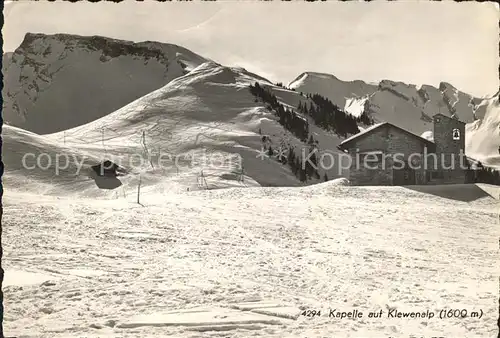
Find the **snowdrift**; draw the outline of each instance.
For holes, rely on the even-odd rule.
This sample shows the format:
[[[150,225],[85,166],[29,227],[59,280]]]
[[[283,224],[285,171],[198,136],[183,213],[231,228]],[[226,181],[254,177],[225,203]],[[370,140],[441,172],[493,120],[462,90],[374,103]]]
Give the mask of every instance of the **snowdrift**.
[[[133,195],[124,200],[107,200],[60,198],[8,191],[4,198],[3,263],[8,283],[4,286],[5,306],[9,310],[4,319],[4,328],[11,336],[39,336],[42,329],[46,337],[116,336],[193,338],[213,334],[238,338],[255,337],[347,337],[355,331],[355,337],[408,337],[413,335],[463,337],[494,337],[498,334],[497,317],[498,305],[498,201],[487,197],[465,202],[398,187],[369,187],[335,186],[328,182],[319,186],[330,188],[322,194],[311,188],[238,188],[156,195],[145,194],[142,207],[136,204]],[[439,310],[448,307],[484,312],[482,317],[438,319]],[[413,319],[385,317],[390,309],[401,311],[434,311],[437,317]],[[364,317],[357,320],[329,318],[329,309],[363,311]],[[322,317],[309,318],[300,315],[304,309],[322,309]],[[383,318],[368,318],[368,312],[384,311]]]
[[[104,195],[96,187],[97,181],[91,166],[102,162],[102,154],[93,154],[84,150],[72,147],[61,142],[55,142],[48,138],[14,127],[4,125],[2,129],[2,158],[6,172],[2,180],[6,190],[30,191],[41,194],[56,194],[62,196],[72,194],[86,196],[86,191],[93,191],[93,195]]]

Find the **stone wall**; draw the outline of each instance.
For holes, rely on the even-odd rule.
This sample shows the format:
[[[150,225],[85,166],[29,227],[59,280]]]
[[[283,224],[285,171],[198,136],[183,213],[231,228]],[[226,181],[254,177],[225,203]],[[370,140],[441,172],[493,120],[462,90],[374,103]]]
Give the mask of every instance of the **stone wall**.
[[[412,159],[419,160],[415,166],[415,176],[416,184],[426,184],[426,177],[423,165],[423,157],[425,145],[421,140],[397,128],[386,125],[362,137],[349,148],[352,162],[349,179],[353,185],[393,185],[393,166],[398,166],[402,169],[404,165],[403,162],[407,162]],[[372,151],[382,151],[384,155],[382,160],[377,167],[370,161],[370,168],[365,167],[362,160],[358,162],[362,165],[357,165],[356,158],[361,156],[357,153],[370,152]],[[420,156],[416,155],[409,157],[413,154],[419,154]]]
[[[361,160],[359,166],[356,162],[358,157],[362,157],[358,153],[374,151],[381,151],[386,154],[387,144],[386,140],[387,136],[387,128],[384,126],[373,131],[352,143],[348,150],[351,157],[351,166],[349,172],[349,181],[354,185],[392,185],[392,171],[383,166],[383,162],[377,165],[371,162],[369,164],[371,168],[366,168]]]
[[[377,164],[370,162],[370,167],[369,168],[362,165],[357,168],[354,163],[355,159],[352,155],[353,166],[352,164],[351,169],[349,172],[349,180],[352,185],[392,185],[392,170],[387,166],[383,166],[381,162]]]
[[[430,149],[426,149],[426,144],[421,140],[396,128],[390,128],[388,135],[388,145],[387,150],[389,154],[393,154],[396,162],[394,165],[403,161],[409,163],[410,167],[415,170],[415,176],[416,184],[427,184],[424,162],[424,153],[432,150]]]

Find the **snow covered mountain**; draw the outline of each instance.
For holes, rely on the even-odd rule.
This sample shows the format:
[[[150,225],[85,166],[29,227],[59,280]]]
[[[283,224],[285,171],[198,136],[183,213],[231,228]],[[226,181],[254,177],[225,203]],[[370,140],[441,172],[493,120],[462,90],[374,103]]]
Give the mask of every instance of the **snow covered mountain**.
[[[383,80],[378,84],[369,84],[358,80],[349,82],[340,80],[333,75],[309,72],[302,74],[287,86],[301,92],[313,94],[317,93],[328,98],[334,103],[354,115],[360,115],[364,110],[368,111],[375,120],[381,122],[391,122],[420,134],[427,130],[427,125],[434,114],[441,113],[450,116],[454,115],[464,122],[473,122],[476,116],[476,111],[480,105],[481,100],[459,91],[449,83],[441,82],[438,88],[428,85],[419,86],[387,80]]]
[[[469,152],[475,155],[478,159],[482,159],[484,164],[494,167],[500,167],[500,154],[499,150],[500,144],[500,97],[498,92],[494,97],[482,101],[478,107],[478,112],[481,112],[481,118],[480,118],[466,126],[466,146]]]
[[[377,85],[369,84],[359,80],[350,82],[341,80],[334,76],[335,75],[313,72],[305,72],[300,75],[287,86],[299,92],[311,94],[318,94],[328,98],[335,104],[341,108],[347,107],[352,114],[357,116],[361,114],[364,108],[364,98],[369,95],[373,94],[377,89]]]
[[[456,117],[469,124],[467,131],[477,130],[469,135],[466,152],[471,156],[476,157],[486,163],[492,162],[491,156],[498,155],[497,149],[500,145],[497,141],[499,136],[498,130],[500,117],[498,110],[492,109],[486,118],[486,109],[489,105],[488,99],[477,98],[460,91],[449,83],[441,82],[438,88],[428,85],[417,86],[388,80],[384,80],[377,84],[368,84],[362,81],[342,81],[332,75],[312,72],[304,72],[287,86],[299,92],[313,94],[317,93],[328,98],[335,104],[353,115],[358,116],[365,111],[377,122],[389,122],[402,127],[419,135],[428,135],[432,128],[432,116],[438,113]],[[476,129],[480,125],[484,126],[480,129]],[[495,139],[490,138],[494,135]]]
[[[120,179],[125,189],[136,189],[140,172],[143,189],[152,189],[156,191],[216,188],[239,186],[294,186],[302,184],[289,167],[281,163],[273,156],[259,156],[265,146],[278,150],[282,144],[296,147],[297,154],[309,147],[304,140],[300,140],[281,125],[273,112],[251,94],[249,88],[250,84],[259,82],[273,92],[280,102],[291,108],[296,108],[301,100],[306,103],[307,99],[294,91],[282,88],[257,75],[248,72],[241,68],[229,68],[210,61],[204,63],[160,88],[103,117],[80,126],[52,134],[38,135],[13,127],[7,127],[4,136],[4,161],[8,168],[11,161],[16,163],[10,168],[17,168],[21,153],[25,153],[26,144],[37,149],[37,154],[46,153],[51,157],[51,166],[46,170],[35,168],[24,174],[28,177],[33,177],[38,183],[30,186],[44,193],[74,193],[84,196],[97,196],[116,193],[96,189],[90,166],[98,163],[99,159],[110,159],[132,174]],[[71,164],[66,171],[76,173],[77,162],[86,159],[74,179],[79,183],[70,189],[64,180],[58,181],[54,175],[57,157],[61,152],[69,154]],[[337,135],[323,130],[311,122],[309,132],[317,142],[318,149],[339,151],[335,148],[342,141]],[[330,179],[342,176],[342,170],[337,163],[327,171],[320,171],[317,179],[309,180],[309,184],[322,180],[326,172]],[[23,173],[18,171],[19,177],[11,176],[11,181],[22,182]],[[34,156],[28,166],[34,166]]]
[[[77,35],[61,34],[51,35],[28,33],[21,44],[12,54],[8,53],[3,55],[5,80],[3,117],[6,123],[40,134],[51,133],[78,126],[99,118],[120,108],[136,99],[157,89],[207,60],[196,54],[179,46],[148,41],[136,43],[97,36],[86,37]]]
[[[299,102],[305,103],[309,100],[299,92],[320,93],[356,117],[367,111],[375,121],[387,121],[431,138],[431,116],[439,111],[455,115],[468,122],[467,149],[487,164],[499,163],[492,155],[497,149],[499,119],[497,105],[470,97],[444,82],[438,88],[383,81],[378,86],[360,81],[344,82],[328,74],[304,73],[291,83],[292,90],[275,85],[263,77],[240,68],[225,67],[178,46],[153,42],[136,43],[101,37],[86,37],[63,34],[50,35],[27,34],[22,44],[14,53],[3,56],[6,79],[4,118],[10,125],[4,128],[4,161],[11,175],[5,183],[18,188],[27,177],[35,183],[30,186],[42,193],[72,192],[85,196],[110,195],[105,191],[98,189],[90,167],[103,159],[112,159],[132,174],[120,179],[124,190],[138,187],[140,172],[143,188],[157,191],[232,187],[237,186],[293,186],[302,184],[293,170],[273,157],[261,156],[264,148],[294,147],[297,153],[311,149],[309,142],[297,137],[280,123],[279,119],[266,103],[250,93],[249,86],[257,82],[271,92],[286,109],[298,110]],[[343,138],[317,126],[310,117],[296,113],[300,118],[308,122],[308,135],[313,137],[319,154],[333,154],[325,160],[328,170],[318,169],[318,177],[308,180],[307,184],[345,176],[336,148]],[[49,155],[51,162],[46,169],[35,168],[28,171],[20,166],[21,156],[29,151]],[[69,155],[70,165],[55,176],[57,156],[62,153]],[[139,163],[132,163],[138,154],[141,158]],[[73,187],[67,187],[73,179]]]
[[[10,336],[65,337],[238,337],[335,337],[344,336],[375,337],[447,334],[451,337],[494,336],[498,332],[493,314],[497,310],[498,232],[496,225],[498,187],[483,184],[399,187],[350,187],[339,170],[338,163],[305,184],[318,183],[326,173],[331,181],[305,188],[291,168],[269,153],[282,145],[296,147],[298,153],[313,146],[283,120],[300,120],[320,151],[336,152],[342,138],[317,126],[309,115],[287,113],[312,102],[302,93],[278,86],[242,68],[226,67],[176,46],[150,42],[136,43],[96,37],[28,35],[16,53],[3,55],[7,78],[5,117],[11,124],[2,127],[4,229],[3,288],[6,303],[5,330]],[[341,81],[335,80],[341,94],[350,98],[347,109],[355,115],[372,106],[374,117],[401,118],[417,109],[406,111],[403,97],[413,95],[386,82],[387,91],[360,81],[341,89]],[[488,127],[499,122],[498,98],[476,105],[482,119],[470,124],[471,147],[491,149],[490,140],[498,141],[498,131]],[[125,176],[98,178],[91,167],[106,159],[124,168]],[[436,321],[444,305],[469,311],[469,316]],[[392,116],[374,108],[372,99],[389,99],[399,105]],[[406,317],[414,311],[432,313],[435,319],[407,320],[388,316],[396,311]],[[330,317],[330,310],[346,316],[354,309],[366,314],[357,321]],[[313,309],[322,311],[313,320],[303,313]],[[261,97],[249,89],[258,81]],[[276,113],[271,101],[287,114]],[[361,96],[348,96],[357,89]]]

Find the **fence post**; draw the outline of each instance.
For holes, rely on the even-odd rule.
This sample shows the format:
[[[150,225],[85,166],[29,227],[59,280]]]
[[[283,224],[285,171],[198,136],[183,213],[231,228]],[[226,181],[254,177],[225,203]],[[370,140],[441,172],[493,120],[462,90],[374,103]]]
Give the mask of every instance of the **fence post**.
[[[137,198],[137,203],[140,204],[140,194],[141,180],[142,182],[141,178],[141,174],[139,174],[139,181],[138,185]]]

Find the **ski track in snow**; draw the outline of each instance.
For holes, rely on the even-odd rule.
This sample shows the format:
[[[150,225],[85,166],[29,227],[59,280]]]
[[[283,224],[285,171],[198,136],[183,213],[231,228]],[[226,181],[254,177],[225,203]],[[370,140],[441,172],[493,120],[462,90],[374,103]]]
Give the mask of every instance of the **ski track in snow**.
[[[229,189],[143,196],[143,206],[135,204],[132,196],[127,200],[70,199],[38,196],[9,190],[4,197],[4,263],[6,272],[4,329],[7,336],[47,337],[378,337],[440,334],[449,337],[494,337],[497,333],[496,323],[498,299],[497,226],[497,200],[485,198],[470,202],[455,201],[398,187],[339,187],[329,183],[303,188],[263,188]],[[446,319],[367,319],[368,312],[395,308],[402,311],[437,311],[443,307],[485,312],[482,318]],[[344,311],[357,309],[366,313],[362,319],[328,319],[329,308]],[[308,318],[298,315],[305,308],[322,310],[322,317]]]

